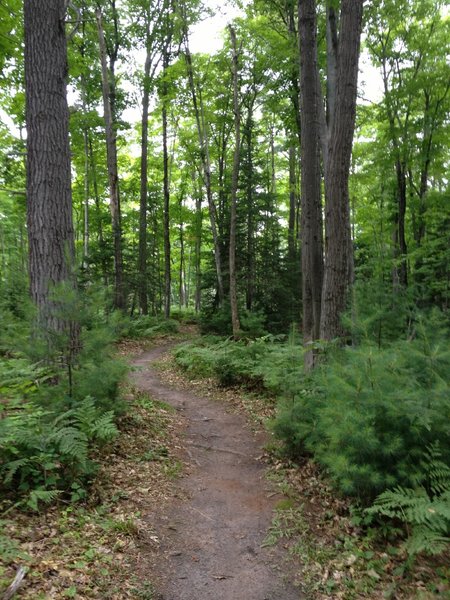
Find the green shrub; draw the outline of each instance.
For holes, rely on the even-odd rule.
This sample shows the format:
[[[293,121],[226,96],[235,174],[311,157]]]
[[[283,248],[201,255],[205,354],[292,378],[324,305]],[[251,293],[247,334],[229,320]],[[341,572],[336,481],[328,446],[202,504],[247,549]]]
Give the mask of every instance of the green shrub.
[[[13,323],[25,334],[17,339],[10,339],[4,331],[3,341],[6,351],[0,361],[0,485],[12,502],[16,498],[35,510],[43,502],[51,502],[62,493],[75,500],[86,496],[85,487],[94,474],[97,467],[92,459],[92,450],[114,437],[117,432],[114,422],[117,414],[123,412],[125,406],[119,399],[118,386],[126,371],[125,364],[114,357],[112,343],[115,338],[114,328],[106,325],[110,317],[87,296],[85,303],[82,296],[68,294],[67,305],[61,305],[61,309],[70,312],[72,321],[78,321],[81,333],[81,349],[69,362],[62,338],[49,357],[44,344],[39,343],[39,335],[32,335],[32,321],[28,319]]]
[[[309,377],[299,381],[296,393],[283,403],[274,425],[274,431],[285,443],[292,454],[311,453],[326,468],[338,487],[346,494],[356,496],[365,501],[370,501],[385,490],[396,486],[411,487],[420,475],[420,462],[424,449],[435,441],[439,441],[444,461],[448,463],[450,458],[450,397],[449,390],[450,354],[445,336],[437,332],[428,334],[423,324],[418,322],[416,338],[398,342],[383,350],[367,342],[359,347],[336,350]]]
[[[284,345],[279,343],[285,336],[277,336],[267,335],[259,339],[234,341],[230,339],[224,339],[217,336],[205,336],[198,340],[181,345],[174,352],[177,364],[193,377],[215,377],[222,386],[229,387],[238,385],[250,388],[257,387],[272,392],[280,393],[292,384],[294,378],[301,371],[300,364],[297,359],[300,355],[300,348],[297,344]]]
[[[147,315],[141,315],[141,316],[130,318],[122,317],[122,318],[117,325],[118,335],[122,338],[131,338],[135,339],[150,338],[156,335],[178,333],[179,329],[179,325],[177,321],[173,319],[165,319],[158,317]]]
[[[197,324],[199,321],[199,314],[195,312],[191,309],[185,309],[187,308],[182,309],[172,308],[170,314],[170,318],[180,323],[189,324]]]
[[[229,303],[226,303],[224,307],[217,309],[209,308],[200,314],[199,322],[201,333],[222,336],[232,336],[231,311]],[[265,316],[260,312],[251,312],[244,310],[239,313],[241,332],[242,337],[252,339],[258,338],[268,334],[265,325]]]
[[[206,336],[193,342],[187,342],[177,346],[174,352],[175,361],[189,376],[194,378],[199,377],[210,377],[214,376],[214,366],[215,346],[219,345],[223,342],[222,338],[213,336]]]
[[[209,307],[201,312],[199,320],[200,330],[202,334],[222,336],[228,336],[232,334],[231,314],[231,310],[227,303],[223,308],[215,309],[213,307]]]

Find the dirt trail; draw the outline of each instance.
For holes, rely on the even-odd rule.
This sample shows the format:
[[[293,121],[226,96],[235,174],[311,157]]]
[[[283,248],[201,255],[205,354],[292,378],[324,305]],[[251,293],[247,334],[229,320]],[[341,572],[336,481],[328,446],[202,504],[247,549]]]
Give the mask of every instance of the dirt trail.
[[[241,415],[228,413],[222,403],[171,388],[160,380],[151,362],[159,359],[168,349],[167,345],[144,353],[132,362],[137,369],[132,377],[138,388],[147,391],[156,399],[164,401],[181,411],[187,422],[184,440],[185,445],[183,458],[190,466],[179,481],[180,497],[174,501],[169,512],[159,517],[158,534],[161,540],[161,560],[162,580],[160,592],[163,600],[298,600],[303,597],[300,591],[290,583],[291,578],[283,568],[281,556],[272,549],[261,548],[271,522],[274,505],[279,498],[265,478],[265,466],[258,460],[265,438],[264,434],[254,434]]]

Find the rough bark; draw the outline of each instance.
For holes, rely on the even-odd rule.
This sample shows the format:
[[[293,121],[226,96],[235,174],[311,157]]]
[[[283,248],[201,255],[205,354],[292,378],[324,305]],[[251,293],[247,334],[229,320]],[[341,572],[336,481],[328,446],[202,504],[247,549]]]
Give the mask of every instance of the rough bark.
[[[353,256],[351,243],[349,199],[348,184],[356,110],[358,67],[363,7],[363,0],[342,0],[341,5],[335,110],[330,137],[325,182],[326,209],[325,214],[325,263],[321,315],[320,338],[328,340],[343,336],[344,332],[341,322],[341,316],[346,307],[349,289],[353,272]]]
[[[67,53],[65,29],[65,13],[66,3],[62,0],[43,0],[37,3],[32,0],[24,0],[26,115],[27,131],[27,222],[29,245],[29,268],[31,297],[37,307],[39,323],[48,341],[50,350],[54,350],[55,334],[67,333],[69,340],[69,356],[78,348],[78,329],[57,312],[61,307],[51,296],[53,286],[67,282],[74,286],[72,271],[74,264],[74,233],[72,215],[71,172],[69,137],[69,115],[66,95]]]
[[[183,211],[184,191],[181,191],[179,198],[179,212],[180,216],[179,229],[180,261],[179,270],[179,306],[181,310],[186,304],[188,300],[188,296],[186,288],[186,265],[184,231],[183,215]]]
[[[167,87],[166,74],[168,66],[168,51],[165,49],[163,59],[162,113],[163,154],[163,186],[164,206],[163,210],[164,218],[164,229],[163,233],[164,237],[164,312],[165,318],[170,318],[171,292],[171,257],[170,234],[170,196],[169,173],[168,135],[167,118],[167,97],[168,91]]]
[[[338,14],[334,7],[327,1],[326,14],[326,29],[327,51],[327,110],[326,119],[328,132],[331,133],[335,112],[336,102],[337,80],[338,75],[337,71],[338,61],[338,37],[337,24]]]
[[[256,273],[255,246],[255,229],[254,184],[253,177],[254,173],[253,158],[253,116],[254,104],[256,97],[256,91],[248,104],[244,138],[246,142],[247,158],[247,189],[246,193],[247,211],[247,271],[246,294],[246,306],[247,310],[252,311],[255,293]]]
[[[123,275],[122,238],[121,217],[117,155],[116,133],[114,121],[115,101],[115,94],[111,92],[110,75],[108,71],[106,45],[103,28],[101,11],[97,9],[96,13],[102,74],[102,88],[105,126],[110,204],[114,249],[114,304],[117,309],[125,309],[125,299]],[[111,70],[111,58],[110,60],[110,72]]]
[[[320,127],[318,110],[320,101],[318,81],[316,17],[316,0],[299,0],[299,22],[301,90],[301,239],[302,269],[303,338],[305,345],[319,338],[323,268],[322,219],[321,194],[321,171],[320,166],[319,131]],[[311,367],[314,361],[314,352],[307,352],[304,366]]]
[[[235,30],[230,26],[229,28],[232,46],[232,66],[233,88],[233,105],[234,117],[235,139],[231,188],[230,227],[229,266],[230,288],[230,302],[233,336],[236,340],[239,335],[240,327],[237,297],[236,264],[236,235],[237,213],[237,198],[239,174],[240,151],[241,139],[240,130],[241,124],[238,83],[239,55],[237,47],[236,36]]]
[[[144,67],[144,77],[142,107],[141,134],[140,186],[139,230],[138,272],[138,290],[140,310],[144,315],[148,314],[148,297],[147,288],[148,284],[147,267],[147,214],[148,192],[148,125],[150,90],[149,82],[152,56],[150,48],[147,48],[146,60]]]
[[[196,195],[195,229],[195,306],[195,312],[199,312],[201,308],[201,252],[202,230],[202,223],[203,219],[202,210],[202,187],[200,183]],[[195,173],[194,178],[195,180]]]

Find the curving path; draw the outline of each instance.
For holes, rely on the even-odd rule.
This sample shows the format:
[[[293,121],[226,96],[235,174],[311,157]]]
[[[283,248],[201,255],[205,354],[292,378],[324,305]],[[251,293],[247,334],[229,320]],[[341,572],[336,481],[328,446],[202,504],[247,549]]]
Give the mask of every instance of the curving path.
[[[282,556],[275,550],[261,547],[272,519],[274,505],[279,498],[265,478],[265,467],[258,459],[266,436],[252,432],[241,415],[230,414],[220,402],[175,389],[162,382],[152,364],[168,350],[169,345],[147,351],[132,362],[138,368],[133,374],[133,382],[139,388],[148,392],[153,398],[164,401],[181,411],[188,423],[184,436],[184,460],[191,465],[179,480],[180,493],[171,506],[170,512],[159,517],[158,534],[161,541],[161,560],[162,580],[160,592],[163,600],[298,600],[305,597],[293,586]]]

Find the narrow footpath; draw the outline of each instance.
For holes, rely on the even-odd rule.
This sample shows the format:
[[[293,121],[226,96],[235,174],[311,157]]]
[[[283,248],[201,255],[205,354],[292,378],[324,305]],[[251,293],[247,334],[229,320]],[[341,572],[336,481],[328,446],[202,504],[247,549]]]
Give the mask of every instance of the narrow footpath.
[[[184,470],[179,480],[179,495],[165,514],[159,515],[156,524],[158,536],[161,541],[161,582],[159,592],[163,600],[299,600],[305,597],[293,584],[281,551],[262,547],[272,520],[274,506],[280,498],[265,477],[265,466],[258,458],[267,439],[264,433],[254,434],[243,416],[228,412],[223,403],[172,388],[161,380],[152,364],[163,356],[170,346],[161,346],[146,352],[134,360],[133,383],[141,390],[149,393],[152,398],[166,402],[182,413],[187,422],[182,459],[190,466]]]

